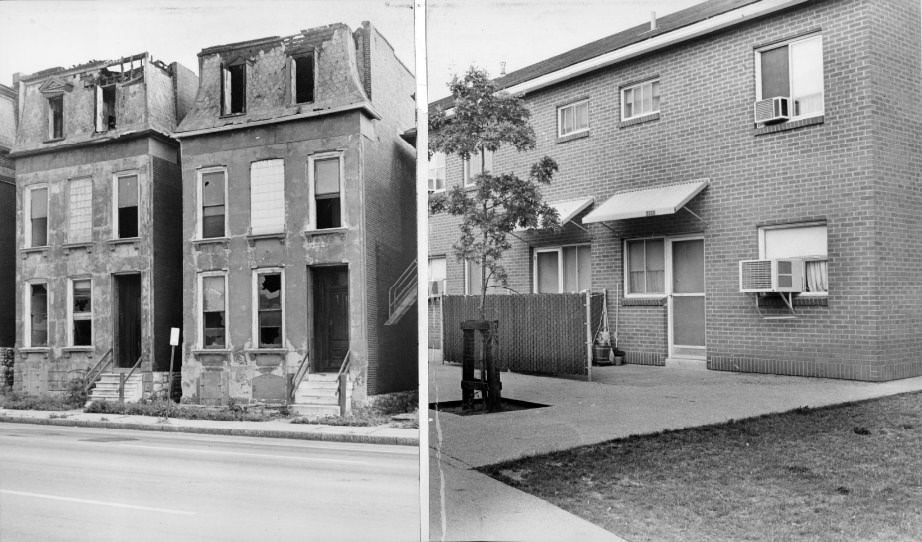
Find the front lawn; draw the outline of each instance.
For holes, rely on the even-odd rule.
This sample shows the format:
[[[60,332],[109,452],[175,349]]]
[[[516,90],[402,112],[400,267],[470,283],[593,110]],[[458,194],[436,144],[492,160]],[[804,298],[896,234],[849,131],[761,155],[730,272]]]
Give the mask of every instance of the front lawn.
[[[837,540],[922,540],[922,394],[915,393],[823,409],[806,409],[714,426],[629,438],[482,468],[484,472],[510,485],[533,494],[632,541],[649,540]]]

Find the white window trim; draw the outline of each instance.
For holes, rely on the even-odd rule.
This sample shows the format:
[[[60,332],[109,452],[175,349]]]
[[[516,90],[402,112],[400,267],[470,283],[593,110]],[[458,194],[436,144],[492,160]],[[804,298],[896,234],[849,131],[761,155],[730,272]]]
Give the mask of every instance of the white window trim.
[[[827,237],[828,235],[828,226],[827,222],[819,221],[813,221],[810,222],[778,224],[758,227],[759,259],[765,259],[765,232],[768,230],[793,229],[811,227],[817,227],[822,226],[827,228]],[[806,291],[806,282],[807,278],[805,272],[803,277],[804,285],[803,292],[798,293],[798,296],[805,297],[828,297],[828,292],[810,292]],[[797,258],[806,261],[828,261],[828,236],[827,239],[827,254],[825,258],[813,257],[815,258],[805,257],[801,257]]]
[[[204,343],[204,316],[203,312],[204,304],[204,299],[203,278],[208,277],[223,277],[224,281],[224,308],[225,316],[224,320],[225,326],[225,344],[222,348],[206,349],[208,350],[221,351],[229,348],[229,336],[227,323],[228,321],[228,302],[227,271],[219,270],[221,271],[207,271],[198,273],[197,280],[196,313],[198,335],[196,347],[200,350],[206,350]]]
[[[476,265],[476,262],[472,260],[464,260],[464,285],[465,295],[481,295],[470,292],[470,276],[471,272],[470,268],[472,265]]]
[[[768,51],[796,43],[813,39],[819,39],[820,43],[821,55],[823,51],[823,46],[822,33],[817,32],[772,44],[755,50],[754,55],[754,59],[756,75],[756,101],[762,101],[762,91],[761,54]],[[826,96],[825,83],[825,69],[822,74],[823,92],[822,106],[818,112],[811,113],[806,115],[794,116],[793,111],[794,104],[791,102],[789,111],[790,115],[789,122],[814,117],[823,116],[825,111],[825,100]],[[788,61],[789,71],[789,86],[793,81],[793,75],[790,71],[791,69],[790,54],[790,48]],[[824,64],[824,58],[821,58],[821,64]],[[787,98],[793,99],[792,95]]]
[[[589,120],[588,109],[589,100],[588,98],[564,105],[557,108],[557,134],[558,138],[566,137],[589,132],[590,125],[588,121]],[[586,104],[587,110],[587,127],[566,133],[562,133],[562,114],[564,110],[577,107],[583,104]]]
[[[652,84],[655,82],[659,82],[660,79],[657,77],[621,88],[620,95],[620,114],[622,122],[644,117],[661,112],[659,108],[646,112],[633,115],[629,117],[624,116],[625,93],[630,90],[637,89],[649,84],[652,92]],[[634,109],[636,110],[636,100]]]
[[[68,277],[67,302],[67,310],[66,314],[67,322],[67,343],[69,347],[84,348],[89,348],[95,345],[94,339],[95,331],[95,325],[91,337],[91,341],[89,345],[75,345],[73,333],[74,315],[73,307],[74,297],[74,281],[90,280],[91,311],[89,311],[91,324],[94,320],[92,307],[93,293],[93,281],[91,275],[76,276]]]
[[[587,243],[573,243],[569,244],[550,247],[535,248],[533,256],[533,293],[538,293],[538,253],[545,252],[557,252],[558,256],[558,293],[570,293],[564,291],[565,285],[563,249],[573,247],[584,247],[591,252],[591,244]],[[577,267],[577,282],[578,284],[579,264],[578,256],[576,261]]]
[[[286,230],[287,221],[286,196],[288,187],[285,172],[286,171],[284,158],[279,157],[277,158],[266,158],[250,162],[249,176],[250,200],[250,235],[258,235],[284,233]],[[282,168],[282,191],[281,200],[282,226],[276,231],[269,231],[254,233],[252,224],[253,224],[254,211],[252,195],[253,193],[253,166],[257,163],[276,161],[281,162]],[[227,177],[225,172],[225,236],[227,236]],[[201,182],[198,187],[201,189]],[[201,205],[198,211],[201,212]]]
[[[444,192],[447,188],[447,155],[444,153],[438,152],[433,154],[432,158],[429,159],[427,163],[427,190],[431,193],[437,193]],[[432,169],[433,164],[434,166],[434,161],[431,159],[440,154],[443,158],[443,163],[442,168],[445,174],[445,178],[443,181],[443,187],[440,189],[433,189],[428,187],[428,176]]]
[[[333,151],[320,153],[309,156],[307,165],[308,173],[308,201],[309,205],[308,230],[313,231],[319,231],[334,230],[348,227],[345,199],[345,182],[344,159],[344,151]],[[319,160],[331,159],[336,157],[339,161],[340,177],[340,226],[337,228],[327,228],[317,229],[316,209],[314,163]]]
[[[440,282],[440,295],[445,295],[447,286],[447,256],[432,256],[428,258],[428,264],[425,270],[425,276],[423,276],[421,271],[421,278],[425,279],[427,284],[428,298],[437,297],[432,292],[431,284],[434,282]],[[435,260],[442,260],[444,263],[445,275],[442,279],[436,280],[432,280],[431,274],[432,262]]]
[[[142,215],[141,197],[142,179],[138,170],[130,170],[117,172],[112,175],[112,202],[111,225],[112,239],[116,240],[121,239],[118,224],[119,179],[123,177],[137,176],[137,191],[138,223],[137,227],[138,233],[137,237],[123,239],[136,239],[141,237],[141,229],[140,227]]]
[[[252,305],[253,310],[252,315],[252,348],[262,350],[275,350],[280,348],[284,349],[286,342],[286,331],[285,321],[287,314],[287,309],[285,301],[286,295],[285,276],[285,272],[284,268],[278,267],[254,268],[252,275]],[[281,346],[277,347],[264,347],[260,345],[259,324],[259,295],[258,276],[264,274],[273,274],[280,273],[281,290],[280,294],[282,315],[281,316]]]
[[[24,282],[23,295],[23,348],[37,348],[46,349],[50,348],[51,341],[50,328],[50,313],[49,309],[52,304],[51,290],[47,279],[35,279]],[[44,285],[46,289],[46,311],[48,324],[48,344],[37,346],[32,345],[31,329],[31,299],[32,287],[35,285]]]
[[[95,186],[92,177],[85,176],[68,179],[67,186],[67,195],[65,205],[66,238],[68,243],[78,243],[91,242],[93,239],[93,203],[95,199]],[[90,183],[90,235],[89,239],[83,240],[72,239],[71,220],[72,216],[71,201],[72,196],[71,191],[74,182],[81,181],[88,180]]]
[[[623,289],[623,295],[625,298],[642,299],[664,299],[667,295],[666,291],[668,287],[665,277],[667,269],[664,269],[664,291],[661,293],[629,293],[630,273],[628,243],[639,241],[649,241],[662,240],[664,249],[664,266],[667,266],[665,250],[666,250],[667,240],[672,238],[661,236],[652,236],[650,237],[643,237],[624,239],[622,245]],[[676,239],[684,239],[682,238],[676,237]]]
[[[229,183],[228,178],[228,171],[226,166],[215,166],[211,167],[200,168],[197,172],[196,189],[196,240],[209,240],[224,239],[228,238],[228,187]],[[222,172],[224,175],[224,237],[203,238],[203,214],[202,179],[204,174]]]
[[[26,217],[24,221],[25,248],[40,248],[49,246],[51,231],[50,225],[51,219],[50,189],[48,183],[41,183],[25,187],[24,192],[24,216]],[[32,191],[46,189],[47,207],[47,218],[46,237],[44,245],[32,245]]]
[[[470,173],[470,158],[463,161],[463,186],[465,187],[474,186],[475,184],[473,177]],[[493,154],[493,159],[495,159],[495,152],[493,151],[489,151],[481,147],[476,156],[481,160],[481,172],[483,172],[483,164],[485,153],[490,152]],[[487,174],[494,170],[486,170]],[[446,177],[447,175],[447,167],[446,169]]]

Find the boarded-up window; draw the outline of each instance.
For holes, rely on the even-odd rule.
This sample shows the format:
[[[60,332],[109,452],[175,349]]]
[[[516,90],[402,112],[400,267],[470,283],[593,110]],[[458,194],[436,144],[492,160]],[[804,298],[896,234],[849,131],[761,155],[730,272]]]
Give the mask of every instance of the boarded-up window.
[[[71,281],[72,287],[72,323],[71,346],[89,346],[93,344],[92,329],[92,292],[90,279],[76,279]]]
[[[54,139],[64,138],[63,129],[64,117],[63,110],[63,96],[57,96],[48,99],[48,106],[49,138]]]
[[[139,211],[138,213],[139,206],[138,179],[137,175],[117,177],[117,216],[118,238],[129,238],[138,237],[139,230],[138,225]]]
[[[245,63],[222,67],[222,114],[226,115],[231,114],[236,114],[245,112],[246,100],[246,76]]]
[[[30,347],[44,347],[48,346],[48,307],[47,284],[31,284],[30,289],[29,311],[30,339]]]
[[[68,183],[68,203],[67,207],[68,217],[67,238],[69,243],[77,243],[88,242],[92,240],[92,178],[74,179]]]
[[[341,216],[341,199],[340,158],[334,158],[314,160],[314,184],[316,219],[316,228],[320,229],[341,227],[342,223]]]
[[[217,238],[225,236],[225,183],[226,179],[224,171],[202,173],[201,178],[201,195],[202,199],[201,220],[202,238]]]
[[[282,302],[282,273],[274,272],[272,273],[257,273],[257,299],[258,306],[257,319],[259,347],[273,348],[282,346],[283,309]]]
[[[251,207],[251,234],[279,233],[284,231],[285,219],[284,174],[284,161],[280,159],[275,159],[256,162],[252,162],[250,175],[251,193],[250,197]]]
[[[314,59],[312,54],[292,58],[292,79],[294,83],[294,89],[295,103],[308,103],[314,101]]]
[[[47,246],[48,242],[48,188],[36,188],[28,191],[29,197],[29,222],[31,233],[29,241],[31,247]]]
[[[226,285],[224,275],[220,276],[208,276],[202,277],[202,311],[203,333],[203,348],[224,348],[226,344],[226,333],[225,314],[226,304],[225,289]]]

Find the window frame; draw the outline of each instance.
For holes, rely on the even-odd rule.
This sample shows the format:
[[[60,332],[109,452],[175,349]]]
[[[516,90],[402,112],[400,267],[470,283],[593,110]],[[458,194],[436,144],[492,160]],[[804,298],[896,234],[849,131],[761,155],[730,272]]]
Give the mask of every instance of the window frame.
[[[71,348],[86,348],[90,349],[95,345],[94,336],[95,326],[93,326],[93,281],[91,275],[68,276],[67,307],[67,345]],[[74,282],[88,281],[90,284],[90,311],[78,313],[74,312]],[[74,341],[74,325],[77,320],[89,320],[91,328],[90,335],[90,344],[84,345],[76,345]]]
[[[645,86],[649,86],[651,94],[657,98],[661,98],[661,93],[653,94],[653,84],[656,83],[659,91],[660,83],[660,77],[654,77],[652,78],[625,86],[620,89],[620,116],[622,122],[628,121],[660,113],[660,101],[657,101],[656,106],[653,108],[653,99],[651,96],[651,110],[646,112],[637,113],[632,111],[632,116],[625,116],[626,92],[632,91],[632,102],[635,112],[637,102],[633,98],[634,91],[638,88],[642,90]]]
[[[265,267],[253,269],[252,278],[252,305],[253,309],[252,316],[252,348],[259,350],[272,350],[285,349],[286,332],[285,319],[287,311],[285,300],[286,289],[285,284],[285,271],[283,267]],[[259,307],[259,275],[280,274],[280,303],[281,307],[280,330],[280,345],[276,346],[261,346],[259,319],[260,312]]]
[[[23,348],[30,349],[49,349],[51,340],[49,310],[52,302],[48,279],[33,279],[24,282],[23,295],[24,300],[23,307]],[[33,287],[38,285],[44,286],[46,291],[45,313],[46,317],[46,343],[42,345],[34,345],[32,339],[32,307],[31,300]]]
[[[569,243],[571,244],[543,247],[535,247],[533,250],[533,270],[532,275],[533,293],[538,293],[539,279],[538,254],[546,252],[556,252],[558,256],[557,266],[558,270],[558,293],[574,293],[565,291],[566,280],[565,276],[564,249],[569,248],[576,248],[577,252],[577,257],[576,261],[577,267],[577,283],[578,285],[579,267],[579,259],[578,252],[582,247],[589,251],[591,257],[591,243]],[[590,260],[590,284],[587,289],[591,290],[591,258]]]
[[[225,350],[229,349],[228,342],[228,308],[229,304],[228,299],[228,283],[227,272],[223,270],[216,270],[212,271],[204,271],[197,274],[197,287],[198,291],[196,313],[198,333],[197,348],[200,350]],[[205,295],[204,286],[204,278],[222,277],[224,281],[224,344],[219,347],[210,347],[205,345],[205,333],[204,300]]]
[[[58,94],[45,96],[45,106],[47,125],[47,129],[46,136],[49,141],[53,141],[65,139],[65,123],[64,100],[64,92]],[[60,109],[61,129],[59,134],[55,132],[55,121],[54,123],[55,111],[51,103],[60,101]]]
[[[316,101],[317,81],[317,58],[314,50],[290,54],[289,55],[290,100],[290,105],[297,105],[314,103]],[[311,58],[312,79],[311,100],[300,102],[297,99],[297,65],[296,61],[300,58]]]
[[[228,183],[228,168],[225,166],[212,166],[208,167],[199,168],[197,172],[196,189],[196,240],[216,240],[227,239],[229,235],[228,228],[229,224],[228,219]],[[204,206],[203,205],[203,175],[216,172],[222,172],[224,176],[224,235],[221,237],[203,237]]]
[[[495,152],[481,147],[479,151],[468,159],[462,161],[463,171],[463,186],[466,187],[475,186],[474,177],[471,175],[470,164],[471,159],[475,156],[479,157],[479,161],[481,162],[480,174],[484,173],[488,174],[493,171],[492,167],[495,159]],[[485,169],[486,153],[490,153],[490,159],[491,169]]]
[[[108,131],[117,129],[118,125],[118,118],[116,114],[117,102],[117,94],[118,86],[114,83],[104,85],[97,84],[95,92],[94,129],[95,133],[99,134],[108,132]],[[114,120],[114,124],[110,129],[108,119],[101,119],[102,110],[101,105],[105,103],[105,92],[110,87],[113,96],[112,105],[112,116]]]
[[[263,159],[251,161],[249,171],[250,205],[249,226],[251,235],[262,235],[283,234],[286,230],[287,219],[286,198],[286,192],[287,186],[285,172],[285,162],[284,158],[265,158]],[[253,225],[255,213],[253,193],[253,173],[255,165],[267,162],[279,162],[281,166],[281,192],[280,196],[281,210],[281,223],[279,227],[273,230],[254,230]],[[225,174],[225,237],[227,236],[227,178]]]
[[[50,214],[51,209],[50,202],[50,189],[48,183],[40,183],[24,187],[24,202],[23,209],[25,218],[23,222],[25,239],[24,248],[45,248],[50,246]],[[43,189],[46,191],[46,222],[45,243],[41,245],[37,245],[33,244],[32,208],[33,192]]]
[[[142,221],[141,212],[141,190],[142,184],[140,172],[136,170],[125,171],[117,172],[112,175],[112,211],[111,215],[112,223],[112,239],[116,240],[129,239],[138,239],[142,236],[140,226]],[[119,180],[122,178],[135,176],[137,180],[137,235],[133,237],[122,237],[119,225]]]
[[[247,97],[248,63],[244,60],[239,58],[228,62],[222,62],[220,74],[220,117],[243,115],[247,114]],[[241,109],[240,111],[232,111],[233,107],[233,94],[231,95],[230,104],[227,103],[225,86],[227,77],[226,74],[231,72],[231,79],[233,78],[230,68],[241,67],[243,95]]]
[[[428,193],[435,193],[444,192],[447,188],[447,155],[442,152],[435,152],[429,159],[427,167],[428,175]],[[442,170],[442,184],[441,188],[433,188],[430,181],[437,180],[432,178],[432,172],[434,171],[438,172],[438,170]],[[441,167],[438,166],[438,162],[434,159],[438,156],[441,157]]]
[[[813,297],[828,297],[828,285],[829,281],[828,272],[828,264],[829,260],[828,249],[828,223],[823,221],[811,221],[806,222],[777,224],[758,226],[759,259],[766,260],[765,232],[771,230],[794,229],[818,227],[822,227],[826,228],[827,240],[825,258],[796,256],[790,257],[793,259],[799,259],[805,262],[818,261],[827,261],[827,291],[823,292],[817,291],[807,291],[807,281],[806,264],[803,275],[803,291],[797,294],[798,296]]]
[[[557,137],[562,138],[590,132],[589,108],[589,98],[585,98],[557,107]],[[575,108],[582,105],[586,105],[586,116],[587,122],[585,128],[578,129],[565,133],[563,131],[562,115],[565,110],[570,109],[574,109],[574,116],[575,114]]]
[[[825,73],[823,41],[823,36],[821,32],[810,32],[810,33],[756,48],[754,52],[756,101],[762,101],[762,69],[761,54],[783,47],[788,47],[788,97],[792,101],[789,105],[789,117],[788,122],[816,117],[825,116],[825,99],[826,95],[825,84]],[[795,106],[793,92],[794,79],[792,69],[791,45],[812,40],[819,40],[820,45],[821,85],[822,89],[821,104],[818,112],[802,115],[795,115]]]
[[[447,256],[441,255],[443,256],[431,256],[428,258],[427,275],[427,290],[429,298],[438,297],[438,294],[434,294],[432,290],[432,283],[441,281],[440,290],[442,296],[446,293],[447,283]],[[443,278],[439,280],[432,280],[432,263],[437,260],[442,260],[442,265],[445,271]]]
[[[627,238],[623,240],[622,246],[623,290],[625,298],[648,299],[664,299],[667,295],[667,282],[666,278],[668,263],[666,260],[667,240],[671,238],[664,236],[651,236],[647,237]],[[644,241],[644,272],[647,273],[646,264],[646,243],[650,241],[662,241],[663,245],[663,276],[663,292],[646,292],[640,293],[630,292],[630,253],[628,247],[628,243]]]
[[[308,228],[311,231],[327,231],[347,228],[348,224],[346,215],[344,202],[345,198],[345,155],[344,151],[332,151],[318,153],[308,156],[307,168],[308,170],[308,200],[309,205]],[[340,216],[340,225],[336,227],[326,228],[317,228],[317,208],[315,178],[315,162],[335,158],[339,160],[339,194]]]
[[[67,180],[66,213],[66,236],[67,242],[71,244],[88,243],[93,242],[93,207],[95,188],[93,178],[88,176],[71,178]],[[87,239],[77,239],[73,238],[73,226],[72,222],[73,216],[73,211],[72,188],[76,182],[88,182],[90,190],[89,209],[89,233]]]

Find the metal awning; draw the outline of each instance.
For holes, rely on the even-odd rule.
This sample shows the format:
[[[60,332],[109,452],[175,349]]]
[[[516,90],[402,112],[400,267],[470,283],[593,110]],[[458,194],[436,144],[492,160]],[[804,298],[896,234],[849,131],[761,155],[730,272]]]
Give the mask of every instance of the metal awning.
[[[710,180],[706,178],[681,183],[645,189],[629,191],[616,194],[581,219],[584,224],[643,217],[674,214],[708,186]]]
[[[571,221],[581,212],[590,206],[595,201],[593,197],[581,199],[550,203],[550,206],[557,210],[559,217],[560,225],[562,226]],[[528,230],[517,226],[514,231],[521,232]],[[577,226],[580,224],[573,223]]]

